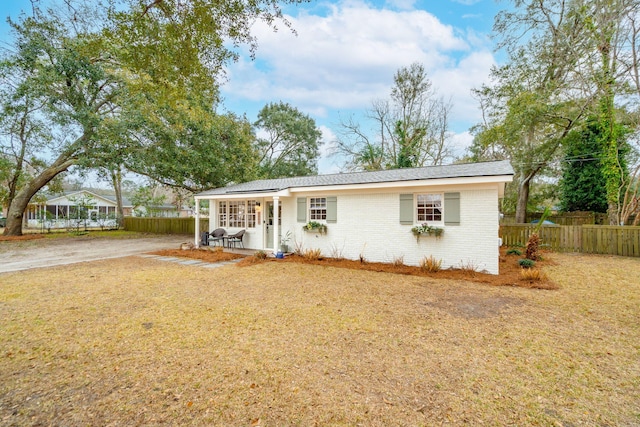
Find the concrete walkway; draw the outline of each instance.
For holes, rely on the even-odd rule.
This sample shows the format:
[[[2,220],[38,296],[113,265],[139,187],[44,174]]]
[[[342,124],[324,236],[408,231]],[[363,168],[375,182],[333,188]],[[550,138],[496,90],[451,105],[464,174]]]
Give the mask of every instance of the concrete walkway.
[[[159,255],[147,254],[140,254],[139,257],[147,258],[165,262],[172,262],[177,263],[188,266],[194,266],[213,269],[238,262],[243,259],[240,258],[228,261],[222,261],[213,263],[195,259],[172,257],[163,256]]]

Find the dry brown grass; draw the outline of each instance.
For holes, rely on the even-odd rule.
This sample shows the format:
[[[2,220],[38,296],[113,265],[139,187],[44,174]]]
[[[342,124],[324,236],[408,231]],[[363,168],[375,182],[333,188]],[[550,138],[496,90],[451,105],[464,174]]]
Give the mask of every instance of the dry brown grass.
[[[45,234],[24,234],[20,236],[10,236],[0,235],[0,241],[21,241],[36,240],[45,238]]]
[[[379,273],[290,262],[266,262],[243,268],[228,265],[214,270],[138,258],[128,258],[0,275],[0,424],[5,425],[304,425],[588,425],[637,425],[640,421],[640,328],[637,315],[640,304],[640,260],[610,257],[554,255],[555,265],[546,265],[547,274],[562,287],[555,292],[509,287],[494,287],[467,281]]]

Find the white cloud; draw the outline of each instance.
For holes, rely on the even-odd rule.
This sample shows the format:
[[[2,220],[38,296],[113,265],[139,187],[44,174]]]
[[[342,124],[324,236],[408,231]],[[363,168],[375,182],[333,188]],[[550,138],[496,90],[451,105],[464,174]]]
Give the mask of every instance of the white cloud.
[[[467,149],[472,145],[473,140],[473,136],[467,131],[451,135],[451,148],[452,152],[455,157],[459,157],[463,155]]]
[[[464,132],[481,119],[478,104],[471,96],[471,90],[486,81],[491,66],[495,61],[488,38],[472,29],[462,29],[443,24],[436,16],[424,10],[403,10],[411,7],[413,1],[389,0],[397,10],[380,9],[356,0],[335,4],[326,4],[320,14],[316,5],[314,14],[299,8],[297,17],[287,17],[297,32],[297,37],[285,28],[275,33],[264,24],[256,24],[254,31],[259,43],[256,61],[242,59],[229,67],[229,82],[223,89],[223,96],[232,103],[237,113],[256,111],[268,102],[287,102],[314,118],[322,128],[325,142],[334,139],[339,115],[343,117],[364,113],[374,99],[388,98],[393,81],[393,75],[401,67],[417,62],[423,63],[438,94],[454,104],[450,121],[456,144],[461,147],[470,144],[469,135]],[[336,167],[328,157],[326,142],[322,149],[321,172],[335,171]],[[243,111],[245,104],[253,104]]]
[[[370,103],[371,99],[388,95],[394,72],[401,67],[417,61],[427,64],[431,69],[452,64],[451,52],[467,51],[470,47],[464,40],[456,35],[453,27],[442,24],[435,16],[425,11],[409,11],[399,12],[375,9],[363,3],[351,3],[329,6],[329,14],[325,16],[302,14],[297,17],[288,17],[297,32],[297,37],[287,30],[274,32],[265,25],[258,24],[254,32],[259,39],[258,62],[241,61],[230,68],[230,82],[225,88],[225,92],[255,100],[266,99],[286,99],[297,105],[320,105],[326,108],[359,108]]]
[[[488,51],[475,52],[459,61],[454,67],[440,69],[434,71],[431,75],[434,87],[438,89],[438,94],[442,95],[446,100],[451,99],[453,107],[451,120],[462,120],[474,123],[481,119],[481,113],[477,101],[473,98],[471,93],[473,88],[479,88],[481,84],[488,81],[488,77],[491,66],[495,63],[492,54]]]
[[[333,142],[337,139],[336,135],[333,130],[328,127],[323,125],[319,125],[318,127],[322,133],[322,144],[320,150],[321,156],[327,156],[331,154],[331,149]]]
[[[334,141],[336,140],[336,136],[332,129],[323,125],[318,126],[322,133],[322,144],[320,148],[319,171],[324,174],[335,173],[340,172],[340,164],[342,160],[333,155],[332,149]]]

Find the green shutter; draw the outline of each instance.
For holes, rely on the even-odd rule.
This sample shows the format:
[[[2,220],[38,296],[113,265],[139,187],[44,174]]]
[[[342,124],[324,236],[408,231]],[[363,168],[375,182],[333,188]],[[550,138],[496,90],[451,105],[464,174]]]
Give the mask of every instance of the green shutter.
[[[413,194],[400,194],[400,214],[399,216],[400,220],[400,224],[413,224],[414,220],[414,207]]]
[[[460,225],[460,195],[459,191],[454,193],[444,193],[444,225],[450,225],[455,226]]]
[[[307,221],[306,217],[307,207],[307,202],[306,198],[302,197],[303,198],[297,198],[297,222],[306,223]]]
[[[327,197],[326,200],[326,219],[327,223],[336,223],[337,221],[337,199],[336,195],[331,197]]]

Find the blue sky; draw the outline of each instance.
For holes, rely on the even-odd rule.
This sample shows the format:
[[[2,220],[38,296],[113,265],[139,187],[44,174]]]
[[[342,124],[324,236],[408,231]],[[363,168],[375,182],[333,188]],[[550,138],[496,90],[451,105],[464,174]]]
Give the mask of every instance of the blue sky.
[[[374,100],[388,98],[393,81],[393,75],[401,67],[417,62],[423,63],[438,94],[453,103],[450,123],[452,144],[457,154],[462,154],[471,141],[468,129],[481,120],[478,103],[471,96],[471,90],[487,81],[490,68],[498,60],[489,36],[495,14],[507,4],[493,0],[395,0],[368,2],[357,0],[317,1],[286,9],[287,17],[297,32],[297,36],[281,26],[276,33],[260,23],[253,27],[259,44],[255,62],[250,60],[248,52],[244,51],[241,59],[228,67],[228,80],[223,86],[224,108],[255,120],[258,111],[269,102],[285,101],[314,118],[323,133],[323,157],[320,162],[320,173],[331,173],[340,171],[341,160],[327,155],[338,132],[340,120],[352,117],[359,121]],[[5,20],[6,16],[17,17],[21,9],[30,11],[31,5],[28,0],[0,0],[0,43],[11,39]]]

